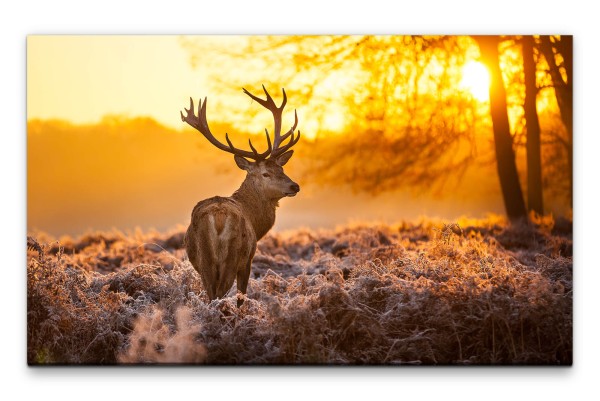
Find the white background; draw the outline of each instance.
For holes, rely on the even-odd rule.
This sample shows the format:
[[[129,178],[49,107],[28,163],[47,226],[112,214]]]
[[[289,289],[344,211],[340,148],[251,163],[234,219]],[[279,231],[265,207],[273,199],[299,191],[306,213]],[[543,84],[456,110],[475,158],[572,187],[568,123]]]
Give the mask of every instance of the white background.
[[[0,376],[3,398],[40,400],[53,399],[140,399],[312,399],[323,398],[376,400],[381,399],[447,399],[472,400],[536,399],[540,400],[589,399],[597,396],[599,345],[597,287],[599,265],[596,254],[600,239],[600,223],[598,219],[598,112],[599,76],[597,13],[593,9],[594,2],[506,0],[502,2],[438,0],[412,2],[303,0],[299,1],[144,1],[28,1],[3,2],[0,15],[1,43],[0,73],[2,189],[1,194],[3,262],[0,266],[3,274]],[[30,34],[227,34],[302,33],[323,34],[346,33],[409,34],[574,34],[575,102],[575,207],[574,257],[575,295],[574,366],[570,368],[326,368],[265,367],[240,368],[28,368],[26,364],[26,98],[26,36]]]

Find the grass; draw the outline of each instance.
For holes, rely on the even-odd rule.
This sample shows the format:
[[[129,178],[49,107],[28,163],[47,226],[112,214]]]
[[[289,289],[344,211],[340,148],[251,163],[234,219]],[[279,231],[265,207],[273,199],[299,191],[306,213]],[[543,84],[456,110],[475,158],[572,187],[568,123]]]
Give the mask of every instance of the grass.
[[[235,286],[226,297],[209,303],[199,278],[182,249],[183,230],[166,233],[98,233],[56,241],[40,232],[28,239],[27,293],[28,364],[347,364],[446,364],[469,365],[505,364],[572,365],[572,222],[547,218],[510,226],[497,217],[482,220],[463,220],[449,224],[427,220],[415,224],[381,225],[353,225],[327,231],[300,230],[269,234],[258,244],[245,303],[237,309]]]

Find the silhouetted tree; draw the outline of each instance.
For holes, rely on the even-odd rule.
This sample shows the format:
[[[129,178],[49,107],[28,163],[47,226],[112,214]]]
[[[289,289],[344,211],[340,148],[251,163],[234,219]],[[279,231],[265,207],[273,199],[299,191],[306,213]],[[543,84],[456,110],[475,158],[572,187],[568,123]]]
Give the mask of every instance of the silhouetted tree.
[[[570,200],[572,207],[573,175],[572,176],[573,169],[573,36],[540,36],[540,49],[548,65],[548,72],[552,81],[562,122],[567,132],[567,140],[564,144],[568,158],[568,169]]]
[[[527,213],[516,165],[513,139],[508,118],[506,93],[499,63],[498,36],[312,36],[278,36],[256,38],[236,54],[230,48],[224,52],[248,63],[255,58],[261,60],[263,82],[285,87],[296,99],[303,97],[308,104],[322,103],[310,109],[325,116],[330,104],[343,98],[348,106],[346,116],[346,136],[328,139],[319,145],[325,150],[318,155],[317,168],[319,179],[334,183],[350,183],[355,189],[377,192],[393,189],[401,185],[431,188],[433,184],[458,176],[474,161],[481,130],[483,123],[475,101],[457,93],[459,70],[473,46],[473,40],[479,46],[483,61],[491,71],[490,108],[498,175],[507,214],[512,220],[524,217]],[[541,194],[541,168],[530,167],[529,197],[531,209],[541,213],[544,209]],[[535,92],[529,94],[525,107],[529,112],[527,132],[539,138],[539,121],[536,135]],[[349,83],[325,97],[322,90],[329,78],[344,76]],[[540,143],[530,142],[533,166],[540,166]],[[187,45],[193,55],[202,54],[202,50],[189,41]],[[550,38],[552,54],[557,53],[558,41]],[[231,87],[231,81],[226,79],[225,84]],[[562,103],[568,103],[567,95]]]
[[[515,151],[524,150],[526,158],[523,173],[527,183],[527,198],[528,209],[541,213],[544,209],[545,199],[549,198],[551,206],[559,206],[551,200],[558,200],[566,196],[571,202],[572,160],[572,141],[565,125],[570,124],[562,119],[560,109],[554,109],[552,99],[547,95],[557,96],[557,103],[566,104],[572,103],[571,88],[556,82],[557,72],[561,80],[566,78],[566,65],[569,59],[565,62],[560,54],[550,48],[558,69],[549,67],[542,50],[544,38],[539,36],[506,36],[501,39],[500,45],[508,108],[514,120],[511,127]],[[546,42],[565,42],[559,37],[545,37]],[[555,91],[555,85],[560,85],[563,90]],[[568,117],[571,105],[564,114]]]
[[[518,219],[527,215],[516,166],[515,156],[507,111],[506,96],[499,60],[498,46],[499,38],[495,36],[476,36],[474,37],[480,48],[483,63],[487,66],[490,73],[490,107],[493,127],[497,166],[504,202],[507,214],[510,219]]]
[[[533,36],[525,36],[521,39],[525,90],[524,107],[524,114],[526,123],[527,139],[526,145],[527,153],[527,177],[528,209],[542,215],[543,211],[542,173],[540,127],[537,110],[536,63],[534,59],[534,40]]]

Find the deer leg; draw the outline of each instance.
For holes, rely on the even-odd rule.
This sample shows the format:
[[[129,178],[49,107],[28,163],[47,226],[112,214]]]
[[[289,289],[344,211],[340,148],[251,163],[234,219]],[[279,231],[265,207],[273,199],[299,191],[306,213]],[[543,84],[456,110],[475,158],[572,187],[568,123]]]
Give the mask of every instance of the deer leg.
[[[251,269],[252,257],[251,257],[246,264],[245,268],[237,272],[237,290],[243,294],[246,294],[247,287],[249,279]],[[243,304],[243,298],[238,298],[237,304],[238,308]]]
[[[210,302],[219,297],[217,284],[218,278],[216,272],[216,267],[214,266],[214,262],[209,259],[197,259],[198,264],[192,264],[200,274],[203,286],[208,296]]]
[[[214,300],[218,297],[217,292],[217,284],[215,279],[213,275],[211,274],[207,274],[208,278],[207,276],[203,281],[203,283],[210,301]]]
[[[217,298],[217,290],[215,285],[216,279],[213,268],[206,262],[203,259],[199,258],[191,252],[188,252],[190,262],[200,276],[203,286],[208,296],[210,301],[211,301]]]

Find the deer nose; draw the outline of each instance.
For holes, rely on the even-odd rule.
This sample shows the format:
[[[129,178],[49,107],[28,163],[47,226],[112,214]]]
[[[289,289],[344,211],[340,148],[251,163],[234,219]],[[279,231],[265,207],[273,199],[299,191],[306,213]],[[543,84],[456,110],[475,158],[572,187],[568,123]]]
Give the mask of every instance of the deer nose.
[[[291,185],[291,189],[295,192],[299,192],[300,188],[298,184],[295,183]]]

